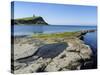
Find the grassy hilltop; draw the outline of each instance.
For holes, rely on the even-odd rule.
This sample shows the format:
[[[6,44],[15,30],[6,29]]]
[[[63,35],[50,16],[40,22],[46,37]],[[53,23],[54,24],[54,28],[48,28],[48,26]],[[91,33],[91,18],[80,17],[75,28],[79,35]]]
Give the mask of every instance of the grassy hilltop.
[[[25,24],[24,25],[26,24],[31,25],[37,25],[35,24],[44,25],[48,25],[48,23],[46,23],[44,19],[40,16],[33,16],[31,17],[26,17],[14,19],[11,20],[12,25],[16,25],[14,24],[19,25]]]

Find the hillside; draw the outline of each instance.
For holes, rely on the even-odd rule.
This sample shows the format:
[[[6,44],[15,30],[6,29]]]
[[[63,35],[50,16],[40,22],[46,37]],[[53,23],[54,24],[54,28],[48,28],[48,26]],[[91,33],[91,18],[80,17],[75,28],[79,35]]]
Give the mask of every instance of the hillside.
[[[25,24],[30,24],[34,25],[37,24],[42,25],[40,24],[47,25],[48,25],[41,16],[34,16],[32,17],[28,17],[15,19],[11,19],[11,25],[16,25],[14,24],[18,25]]]

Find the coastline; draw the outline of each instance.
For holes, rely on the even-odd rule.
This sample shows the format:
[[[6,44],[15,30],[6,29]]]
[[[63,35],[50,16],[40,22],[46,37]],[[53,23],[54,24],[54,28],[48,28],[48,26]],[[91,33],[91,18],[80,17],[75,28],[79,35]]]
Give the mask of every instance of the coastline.
[[[27,17],[14,19],[11,19],[11,25],[15,25],[14,24],[18,25],[22,25],[26,24],[31,25],[42,25],[40,24],[44,25],[48,25],[47,21],[46,23],[45,20],[40,16],[34,16],[32,17]]]
[[[92,58],[93,54],[91,49],[89,45],[86,45],[82,39],[85,34],[90,32],[94,32],[96,30],[88,30],[86,31],[82,31],[71,33],[73,36],[69,36],[70,34],[68,33],[60,33],[56,34],[56,36],[58,37],[53,37],[55,34],[51,35],[47,36],[49,35],[44,36],[44,35],[32,37],[24,37],[14,38],[14,60],[12,57],[14,63],[13,67],[15,68],[14,71],[16,73],[25,73],[38,72],[42,72],[47,71],[45,72],[58,71],[75,70],[79,70],[86,66],[88,70],[92,63]],[[55,57],[50,58],[50,52],[52,57],[53,54]],[[59,50],[63,50],[60,53],[56,51]],[[45,52],[47,55],[44,56]],[[43,51],[44,49],[44,53],[42,53]],[[54,49],[59,48],[56,50]],[[27,63],[24,62],[27,61]],[[56,56],[54,55],[57,54]],[[45,58],[46,57],[47,57],[49,58]],[[51,37],[49,36],[53,36]],[[48,56],[49,54],[49,57]]]

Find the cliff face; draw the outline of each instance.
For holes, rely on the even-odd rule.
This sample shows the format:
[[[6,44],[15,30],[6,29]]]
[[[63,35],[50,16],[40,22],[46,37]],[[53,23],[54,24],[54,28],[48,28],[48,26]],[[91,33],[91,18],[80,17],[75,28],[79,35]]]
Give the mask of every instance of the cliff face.
[[[24,19],[13,19],[15,20],[12,19],[11,21],[11,25],[17,24],[15,25],[26,24],[41,24],[48,25],[44,20],[42,17],[38,17],[36,18]]]

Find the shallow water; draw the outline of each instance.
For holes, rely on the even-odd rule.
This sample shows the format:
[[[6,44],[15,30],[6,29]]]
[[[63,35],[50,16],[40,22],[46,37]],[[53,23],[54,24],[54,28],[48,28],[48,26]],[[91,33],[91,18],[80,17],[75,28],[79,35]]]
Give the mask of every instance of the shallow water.
[[[84,40],[86,44],[90,45],[90,46],[92,49],[94,54],[98,53],[97,52],[97,32],[91,32],[93,33],[88,33],[84,36]]]
[[[38,33],[48,33],[46,34],[50,33],[63,32],[67,32],[78,31],[83,30],[96,29],[96,26],[76,26],[62,25],[55,25],[43,26],[37,25],[39,26],[34,25],[36,26],[28,25],[14,25],[14,28],[12,25],[12,33],[11,31],[12,35],[16,36],[17,34],[17,36],[24,35],[32,35]]]
[[[90,69],[93,68],[93,69],[97,68],[97,32],[93,32],[91,33],[87,33],[84,37],[84,39],[85,43],[91,47],[93,54],[92,60],[93,62],[91,66],[89,67]],[[86,67],[83,68],[86,69]]]

